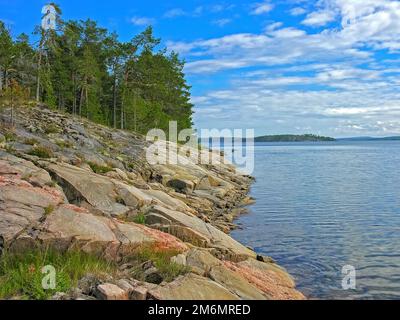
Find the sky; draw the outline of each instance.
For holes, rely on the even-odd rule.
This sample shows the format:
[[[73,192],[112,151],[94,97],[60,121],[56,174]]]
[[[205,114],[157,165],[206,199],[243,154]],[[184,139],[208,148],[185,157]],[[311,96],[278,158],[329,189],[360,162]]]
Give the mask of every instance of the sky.
[[[157,1],[117,0],[113,1],[75,0],[59,0],[64,20],[90,18],[120,35],[121,40],[127,41],[150,24],[154,26],[155,34],[162,38],[164,46],[179,53],[186,61],[185,73],[192,88],[192,101],[195,106],[195,128],[220,129],[255,129],[257,135],[272,134],[296,134],[311,133],[335,137],[400,135],[400,1],[386,0],[279,0],[272,1],[242,0],[161,0]],[[48,1],[36,0],[0,0],[0,17],[11,29],[15,36],[22,32],[30,33],[40,21],[42,6]]]

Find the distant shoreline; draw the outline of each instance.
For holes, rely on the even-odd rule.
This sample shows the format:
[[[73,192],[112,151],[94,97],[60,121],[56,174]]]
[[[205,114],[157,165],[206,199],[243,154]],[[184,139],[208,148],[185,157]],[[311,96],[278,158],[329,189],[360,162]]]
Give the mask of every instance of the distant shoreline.
[[[255,138],[255,142],[333,142],[337,140],[334,138],[315,135],[310,134],[306,134],[304,135],[270,135],[258,137]]]
[[[338,141],[400,141],[400,136],[392,136],[390,137],[357,137],[345,138],[335,139]]]

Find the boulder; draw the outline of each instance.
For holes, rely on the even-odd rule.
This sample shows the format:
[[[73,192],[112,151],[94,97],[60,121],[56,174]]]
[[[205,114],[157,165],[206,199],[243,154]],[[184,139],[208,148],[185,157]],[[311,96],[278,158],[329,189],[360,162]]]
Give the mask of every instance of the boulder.
[[[149,291],[149,295],[156,300],[191,300],[196,301],[219,300],[239,300],[239,298],[217,283],[212,281],[209,279],[193,274],[188,274],[188,275],[181,277],[170,283],[164,286],[160,286]]]
[[[41,226],[41,231],[38,237],[42,242],[50,244],[61,249],[67,249],[73,247],[77,247],[86,252],[102,254],[108,258],[114,260],[119,259],[119,255],[128,252],[133,248],[143,245],[151,245],[161,248],[171,249],[181,251],[187,250],[186,246],[174,237],[148,228],[144,226],[131,223],[124,223],[104,217],[93,215],[87,210],[69,205],[61,205],[56,211],[51,214]]]
[[[212,280],[218,283],[223,286],[231,292],[238,296],[243,300],[265,300],[266,298],[263,292],[256,287],[249,283],[246,279],[232,271],[222,265],[223,266],[215,266],[211,268],[208,275]]]
[[[56,179],[58,183],[62,186],[67,197],[71,203],[79,204],[83,201],[85,201],[92,207],[107,215],[110,215],[115,212],[117,195],[115,191],[115,186],[111,179],[92,173],[80,168],[71,165],[60,163],[62,164],[49,164],[48,169]]]
[[[65,250],[72,246],[79,246],[83,251],[93,253],[101,254],[106,251],[111,257],[116,258],[120,243],[119,240],[112,230],[112,222],[107,218],[93,215],[84,209],[68,205],[60,206],[60,207],[48,217],[41,227],[41,232],[38,238],[45,243],[48,243],[58,248]]]
[[[151,204],[153,200],[153,197],[152,197],[147,194],[146,194],[144,190],[141,190],[133,186],[122,183],[118,181],[114,181],[114,183],[116,187],[116,191],[118,195],[123,201],[127,206],[136,208]]]
[[[158,206],[154,206],[150,212],[152,213],[156,213],[163,216],[172,222],[172,224],[185,228],[185,230],[190,232],[190,237],[187,236],[188,232],[185,234],[181,232],[183,228],[178,228],[168,227],[169,231],[174,233],[173,234],[184,241],[190,241],[193,236],[193,244],[197,245],[199,239],[202,241],[206,241],[208,246],[218,248],[222,248],[227,251],[227,258],[238,259],[243,259],[243,257],[256,257],[255,253],[238,242],[226,234],[209,224],[194,216],[185,214],[181,212],[171,210]]]
[[[0,176],[7,177],[18,177],[30,183],[34,186],[42,187],[52,184],[52,180],[48,172],[36,166],[32,162],[4,153],[0,153],[1,158],[0,163]]]
[[[191,268],[199,274],[205,274],[209,272],[213,267],[221,266],[222,262],[212,255],[209,251],[202,249],[194,248],[186,253],[186,265]]]
[[[64,201],[63,195],[56,189],[48,187],[42,188],[34,187],[28,182],[15,178],[7,178],[0,175],[0,234],[6,246],[25,230],[38,225],[45,215],[58,205]]]
[[[252,259],[247,260],[239,263],[235,263],[226,261],[224,262],[225,266],[245,279],[264,293],[269,299],[276,300],[301,300],[305,299],[304,295],[295,289],[295,283],[288,273],[287,273],[281,268],[273,264],[265,263]]]
[[[102,300],[129,300],[128,293],[117,286],[113,284],[106,283],[106,284],[99,285],[97,288],[97,297]]]
[[[166,207],[171,208],[169,209],[185,212],[189,212],[194,213],[195,211],[189,207],[182,201],[178,199],[172,197],[166,193],[162,191],[156,190],[144,190],[143,192],[150,197],[156,202],[160,205]]]
[[[130,295],[130,300],[143,301],[147,300],[148,290],[146,287],[144,287],[138,286],[140,287],[135,287],[131,290]]]

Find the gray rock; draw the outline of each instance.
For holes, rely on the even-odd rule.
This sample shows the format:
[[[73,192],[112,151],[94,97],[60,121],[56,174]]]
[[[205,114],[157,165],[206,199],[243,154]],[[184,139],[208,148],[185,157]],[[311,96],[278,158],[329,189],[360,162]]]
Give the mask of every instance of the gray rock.
[[[162,283],[164,279],[163,278],[157,268],[153,267],[151,267],[144,271],[144,277],[146,282],[154,284],[158,284],[158,285]]]
[[[96,295],[99,299],[104,300],[129,300],[129,298],[128,293],[117,286],[116,285],[107,283],[108,284],[103,284],[98,286],[97,288]]]
[[[130,300],[143,301],[147,300],[148,290],[146,287],[140,287],[140,286],[132,289],[130,293]]]
[[[173,282],[164,286],[160,286],[154,289],[149,291],[149,295],[154,299],[159,300],[194,300],[198,301],[215,300],[239,300],[238,297],[219,284],[209,279],[192,274],[187,275],[179,278]]]

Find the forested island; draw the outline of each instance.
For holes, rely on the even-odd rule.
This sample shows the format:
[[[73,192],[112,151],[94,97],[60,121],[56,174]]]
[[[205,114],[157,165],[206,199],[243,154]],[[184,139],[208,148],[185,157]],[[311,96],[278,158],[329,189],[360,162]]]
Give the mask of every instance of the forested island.
[[[336,139],[329,137],[320,136],[311,134],[307,134],[303,135],[272,135],[256,137],[254,142],[331,142],[336,141]]]

